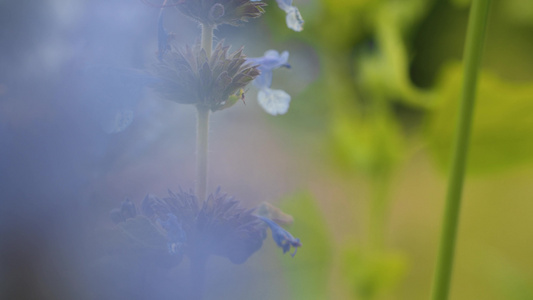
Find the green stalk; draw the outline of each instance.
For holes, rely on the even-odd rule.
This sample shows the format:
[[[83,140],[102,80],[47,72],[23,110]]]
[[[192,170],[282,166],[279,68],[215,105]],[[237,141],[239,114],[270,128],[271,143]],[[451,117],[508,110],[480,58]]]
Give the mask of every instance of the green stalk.
[[[209,108],[201,103],[197,105],[197,145],[196,143],[197,156],[196,167],[197,165],[196,176],[196,194],[200,202],[207,200],[207,181],[208,159],[208,146],[209,124]],[[202,28],[201,37],[201,46],[205,51],[208,58],[210,57],[212,52],[213,30],[213,26],[203,24],[201,27]]]
[[[213,36],[213,32],[214,28],[212,25],[202,24],[201,27],[201,46],[206,52],[208,58],[210,57],[212,52]]]
[[[464,55],[464,70],[460,112],[454,145],[454,152],[450,174],[439,250],[432,290],[432,300],[443,300],[448,299],[454,256],[463,184],[474,109],[478,75],[480,66],[487,22],[490,0],[474,0],[470,12]]]
[[[208,141],[209,119],[209,109],[208,107],[197,105],[197,141],[196,145],[197,155],[196,167],[197,165],[196,180],[196,194],[200,202],[200,203],[206,200],[207,188],[207,181],[208,159]]]

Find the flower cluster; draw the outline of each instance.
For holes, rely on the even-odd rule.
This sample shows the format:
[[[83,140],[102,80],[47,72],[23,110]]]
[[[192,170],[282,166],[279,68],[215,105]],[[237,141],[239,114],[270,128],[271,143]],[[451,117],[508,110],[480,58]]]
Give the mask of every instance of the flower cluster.
[[[169,192],[169,196],[162,199],[147,195],[142,204],[142,211],[145,216],[152,220],[159,222],[166,231],[169,244],[169,251],[174,252],[181,252],[190,257],[207,257],[212,254],[225,257],[234,263],[239,264],[244,262],[261,247],[266,235],[265,227],[263,221],[253,214],[253,210],[243,208],[238,201],[221,193],[219,188],[215,193],[210,195],[207,200],[201,205],[195,195],[191,192],[185,192],[181,190],[177,193]]]
[[[161,60],[156,66],[156,76],[160,79],[152,85],[162,98],[184,104],[192,104],[209,108],[213,112],[228,107],[227,102],[229,97],[237,93],[260,74],[258,68],[246,59],[241,48],[228,55],[229,47],[225,46],[220,42],[215,48],[210,58],[205,51],[198,46],[192,48],[188,47],[182,50],[172,49],[163,55]]]
[[[158,55],[159,63],[156,67],[157,75],[161,80],[154,85],[161,96],[166,99],[180,103],[206,106],[213,111],[226,108],[234,104],[243,94],[243,88],[256,77],[261,74],[253,83],[259,88],[258,99],[259,103],[265,111],[272,115],[285,114],[288,110],[291,99],[290,95],[282,90],[275,90],[270,88],[272,81],[272,70],[281,67],[290,67],[287,62],[289,54],[285,50],[281,55],[275,50],[268,50],[263,57],[246,59],[241,49],[227,57],[228,47],[223,47],[220,42],[209,59],[200,46],[178,50],[172,48],[168,42],[170,37],[163,24],[163,8],[158,19]],[[256,18],[262,15],[266,4],[258,0],[181,0],[174,4],[183,13],[204,25],[215,26],[223,24],[238,25],[252,18]],[[292,5],[292,0],[277,0],[278,6],[288,14],[286,19],[288,27],[296,31],[302,31],[304,22],[298,9]]]
[[[262,247],[269,228],[273,239],[285,254],[294,248],[293,257],[302,243],[279,225],[292,224],[293,218],[265,202],[257,208],[249,209],[243,207],[239,201],[220,192],[220,188],[206,197],[207,177],[209,112],[228,108],[244,97],[244,88],[252,82],[259,89],[257,98],[262,108],[271,115],[286,114],[292,97],[284,91],[271,88],[274,69],[291,67],[288,63],[289,53],[269,50],[262,57],[248,58],[244,55],[242,47],[232,53],[222,40],[213,48],[213,31],[218,25],[227,24],[236,26],[263,15],[265,3],[257,0],[163,0],[157,26],[158,40],[157,62],[154,67],[154,73],[147,82],[162,98],[179,103],[195,105],[198,111],[197,152],[197,180],[196,193],[181,190],[176,193],[169,191],[169,195],[163,198],[147,195],[142,202],[139,215],[135,205],[129,200],[124,201],[118,209],[112,210],[111,217],[133,248],[134,257],[141,259],[164,257],[173,266],[179,264],[186,255],[191,265],[190,291],[185,291],[186,299],[201,299],[206,260],[212,255],[225,257],[235,264],[241,264]],[[168,6],[174,6],[182,13],[200,23],[202,32],[200,44],[194,46],[176,47],[170,43],[172,36],[165,28],[163,14]],[[296,31],[302,31],[303,21],[297,8],[292,5],[292,0],[277,0],[278,6],[287,13],[287,26]],[[132,117],[121,123],[131,122]]]
[[[151,220],[153,224],[158,224],[166,235],[169,254],[186,255],[190,257],[202,257],[206,258],[210,255],[216,255],[225,257],[235,264],[242,264],[254,253],[261,248],[266,235],[267,227],[271,229],[273,239],[285,254],[292,247],[296,248],[292,255],[296,255],[296,249],[301,246],[301,242],[277,223],[291,223],[293,218],[271,205],[264,203],[257,208],[249,209],[243,208],[238,200],[221,193],[219,187],[215,193],[210,195],[204,203],[200,204],[197,197],[191,192],[180,190],[177,194],[169,190],[169,196],[161,199],[152,195],[147,195],[142,202],[141,209],[143,216]],[[134,204],[128,199],[121,204],[121,208],[111,210],[111,218],[116,224],[137,217],[137,210]],[[282,218],[291,222],[281,222]],[[280,219],[276,222],[271,219]]]

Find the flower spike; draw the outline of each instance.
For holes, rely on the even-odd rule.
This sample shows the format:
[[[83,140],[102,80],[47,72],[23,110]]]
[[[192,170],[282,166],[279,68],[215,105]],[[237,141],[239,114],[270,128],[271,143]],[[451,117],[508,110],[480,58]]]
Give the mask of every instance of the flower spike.
[[[254,253],[260,249],[266,236],[266,229],[262,221],[252,214],[252,210],[243,208],[238,201],[222,193],[218,190],[209,196],[206,202],[200,203],[196,195],[191,192],[185,192],[181,190],[177,193],[169,191],[169,196],[161,199],[154,196],[147,196],[142,204],[143,213],[151,220],[159,220],[160,225],[167,233],[168,244],[170,253],[182,254],[191,257],[215,255],[225,257],[235,264],[242,264]]]

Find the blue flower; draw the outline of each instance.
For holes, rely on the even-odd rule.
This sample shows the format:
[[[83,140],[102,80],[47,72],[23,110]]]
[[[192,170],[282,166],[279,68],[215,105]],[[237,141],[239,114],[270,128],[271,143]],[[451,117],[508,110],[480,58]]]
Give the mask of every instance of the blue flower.
[[[290,250],[291,246],[295,248],[295,251],[290,255],[294,257],[297,251],[297,248],[303,246],[298,238],[294,238],[289,232],[285,230],[273,221],[265,217],[256,216],[265,222],[269,226],[271,230],[273,239],[279,247],[283,249],[283,254]]]
[[[293,6],[292,5],[292,0],[276,0],[280,8],[285,11],[286,15],[286,21],[288,28],[289,28],[295,31],[299,32],[303,30],[303,27],[304,21],[297,7]],[[252,2],[259,1],[261,0],[251,0]]]
[[[258,101],[265,111],[272,115],[285,114],[288,110],[291,99],[289,94],[282,90],[274,90],[270,88],[272,83],[272,71],[277,68],[283,67],[290,68],[290,65],[287,63],[289,55],[288,51],[284,51],[281,55],[276,50],[268,50],[263,57],[253,58],[249,58],[248,61],[259,66],[257,68],[261,73],[253,82],[260,90],[258,94]]]
[[[168,216],[167,220],[163,221],[159,218],[158,221],[165,231],[166,229],[167,235],[169,252],[172,254],[182,252],[182,247],[186,241],[186,234],[176,216],[172,213],[168,213],[167,216]]]

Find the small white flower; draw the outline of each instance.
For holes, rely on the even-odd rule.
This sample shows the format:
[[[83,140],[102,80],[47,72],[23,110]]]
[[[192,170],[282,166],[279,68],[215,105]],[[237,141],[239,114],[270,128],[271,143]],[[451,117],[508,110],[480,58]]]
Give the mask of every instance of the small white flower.
[[[297,32],[303,31],[303,27],[304,21],[298,9],[299,8],[293,7],[295,6],[290,6],[285,12],[287,13],[286,18],[287,27]]]
[[[283,10],[286,12],[286,21],[288,28],[289,28],[295,31],[299,32],[303,30],[303,27],[304,21],[297,7],[293,6],[292,5],[292,0],[277,0],[278,6]]]
[[[275,90],[268,88],[264,88],[259,91],[258,96],[258,101],[262,108],[268,113],[272,115],[285,114],[288,110],[291,99],[291,96],[283,90]]]

